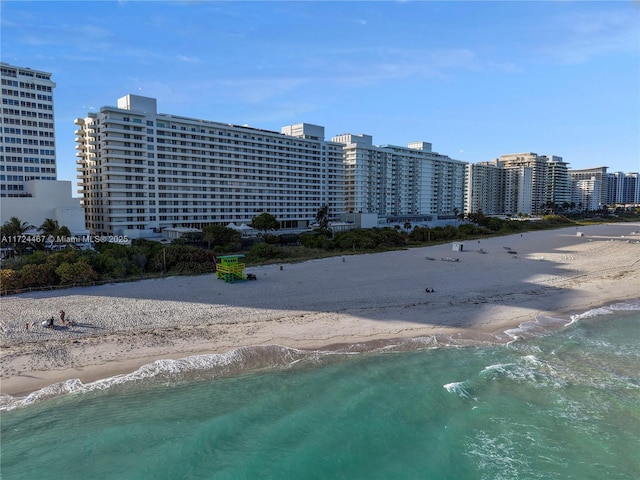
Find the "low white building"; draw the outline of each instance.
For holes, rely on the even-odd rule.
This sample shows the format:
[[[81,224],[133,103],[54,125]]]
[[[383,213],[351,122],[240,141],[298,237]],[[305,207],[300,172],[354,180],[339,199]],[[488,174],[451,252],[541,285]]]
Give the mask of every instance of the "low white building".
[[[11,217],[17,217],[21,222],[25,222],[37,228],[48,218],[56,220],[61,227],[66,226],[74,236],[85,236],[89,233],[85,226],[84,212],[80,204],[80,199],[72,197],[72,185],[70,181],[30,180],[24,183],[24,196],[18,197],[5,197],[1,199],[0,208],[0,223],[5,224]]]

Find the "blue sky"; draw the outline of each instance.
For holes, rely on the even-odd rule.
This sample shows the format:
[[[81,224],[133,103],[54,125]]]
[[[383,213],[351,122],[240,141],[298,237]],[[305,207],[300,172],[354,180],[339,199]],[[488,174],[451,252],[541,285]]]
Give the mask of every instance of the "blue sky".
[[[610,171],[640,171],[640,1],[575,2],[571,1],[326,2],[90,1],[4,1],[0,4],[2,61],[53,73],[59,179],[76,181],[74,119],[115,103],[128,92],[157,98],[159,112],[280,131],[281,126],[302,122],[324,125],[327,139],[340,133],[371,134],[375,144],[405,145],[413,141],[429,141],[437,152],[468,162],[487,161],[506,153],[525,152],[562,156],[574,169],[606,165]]]

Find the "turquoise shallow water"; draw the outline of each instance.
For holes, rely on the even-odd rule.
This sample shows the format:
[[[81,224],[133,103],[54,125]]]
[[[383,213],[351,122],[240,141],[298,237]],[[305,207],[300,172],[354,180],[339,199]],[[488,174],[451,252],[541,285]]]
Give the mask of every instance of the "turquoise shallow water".
[[[633,304],[631,310],[615,311],[604,309],[574,317],[579,321],[553,333],[521,339],[508,345],[455,347],[399,352],[378,352],[362,354],[307,353],[281,348],[245,351],[231,355],[155,364],[126,378],[84,386],[71,383],[63,388],[74,392],[36,401],[5,403],[1,426],[1,479],[12,479],[517,479],[640,479],[640,313]],[[254,368],[264,364],[276,366],[242,374],[242,367]]]

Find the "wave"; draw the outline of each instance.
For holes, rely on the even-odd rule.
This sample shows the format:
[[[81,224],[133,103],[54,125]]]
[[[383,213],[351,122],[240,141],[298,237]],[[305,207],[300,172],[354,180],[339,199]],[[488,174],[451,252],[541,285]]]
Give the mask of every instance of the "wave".
[[[274,345],[267,346],[241,347],[222,354],[213,354],[197,355],[174,360],[170,359],[161,359],[145,365],[131,373],[110,377],[85,384],[78,379],[73,379],[51,385],[32,393],[25,397],[19,398],[4,394],[0,396],[0,412],[31,405],[61,395],[86,393],[122,387],[143,382],[147,385],[152,385],[175,382],[188,382],[236,375],[268,368],[288,367],[298,363],[303,359],[316,364],[320,357],[329,357],[333,355],[347,355],[352,352],[336,351],[309,351]]]
[[[383,340],[337,346],[331,350],[304,350],[276,345],[240,347],[223,354],[206,354],[177,359],[161,359],[145,365],[130,373],[106,378],[86,384],[76,378],[45,387],[24,397],[16,397],[0,393],[0,412],[28,406],[56,397],[73,394],[80,394],[111,389],[126,388],[143,384],[150,386],[166,383],[200,381],[267,369],[291,367],[302,362],[311,365],[326,365],[332,358],[336,361],[344,360],[345,356],[366,353],[396,353],[448,347],[461,347],[470,345],[487,344],[488,342],[454,338],[441,334],[436,335],[403,339]]]
[[[455,382],[443,385],[443,386],[449,393],[454,393],[463,398],[468,399],[472,399],[476,400],[468,391],[465,387],[465,382]]]
[[[569,324],[575,323],[580,320],[602,316],[610,315],[623,312],[631,312],[640,311],[640,300],[633,301],[619,302],[589,310],[583,313],[571,315],[571,320]]]
[[[532,320],[521,323],[518,327],[504,330],[504,333],[513,341],[539,336],[546,334],[550,332],[566,326],[570,324],[564,319],[547,316],[539,316]]]
[[[635,312],[640,311],[640,299],[615,303],[605,306],[599,307],[577,314],[570,315],[569,319],[546,316],[539,316],[532,320],[523,322],[517,327],[505,330],[504,333],[510,340],[508,343],[515,341],[544,335],[557,329],[570,326],[581,320],[626,312]]]
[[[544,335],[560,328],[568,326],[582,319],[628,311],[640,311],[640,300],[613,304],[571,316],[571,320],[546,316],[540,316],[533,320],[524,322],[517,327],[503,331],[507,338],[499,334],[494,337],[494,341],[455,337],[441,334],[430,336],[388,340],[338,346],[331,350],[320,350],[310,351],[275,345],[240,347],[226,353],[198,355],[174,360],[168,359],[157,360],[131,373],[107,378],[85,384],[77,378],[51,385],[23,397],[16,397],[6,394],[0,394],[0,412],[28,406],[55,397],[111,389],[144,382],[150,385],[173,382],[205,380],[225,376],[230,376],[263,369],[290,367],[303,361],[312,364],[326,364],[329,358],[334,357],[337,361],[345,356],[363,353],[404,352],[426,349],[474,346],[496,344],[510,344],[518,340]],[[522,365],[502,364],[486,366],[481,375],[492,373],[511,376],[522,379],[535,377],[532,372],[522,369]],[[460,381],[443,386],[449,391],[455,391],[456,385],[465,390]]]

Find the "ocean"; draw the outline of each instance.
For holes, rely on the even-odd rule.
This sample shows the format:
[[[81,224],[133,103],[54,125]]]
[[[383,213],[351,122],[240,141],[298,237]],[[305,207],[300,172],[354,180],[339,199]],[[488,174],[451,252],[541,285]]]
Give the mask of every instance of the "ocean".
[[[510,332],[515,340],[507,344],[433,347],[425,338],[367,353],[307,352],[279,347],[241,349],[225,354],[156,362],[132,374],[83,385],[76,381],[54,386],[23,399],[2,398],[0,476],[3,480],[72,479],[482,479],[640,479],[640,302],[617,304],[573,316],[569,326],[544,329],[560,319],[541,319]]]

